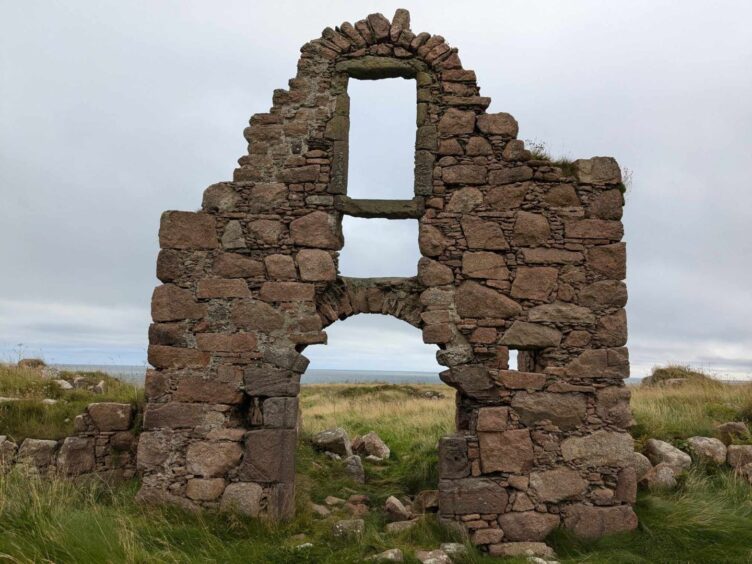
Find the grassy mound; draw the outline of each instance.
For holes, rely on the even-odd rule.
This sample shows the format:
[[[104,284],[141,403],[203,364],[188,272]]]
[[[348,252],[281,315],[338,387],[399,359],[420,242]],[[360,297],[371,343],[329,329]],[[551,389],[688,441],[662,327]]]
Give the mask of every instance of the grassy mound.
[[[723,383],[715,379],[701,371],[692,369],[687,366],[675,365],[669,365],[664,367],[655,367],[652,372],[648,377],[644,378],[641,384],[647,387],[664,385],[673,381],[683,381],[682,385],[689,383],[720,387]]]
[[[104,394],[96,394],[86,389],[63,390],[49,378],[45,377],[40,369],[5,365],[0,365],[0,397],[19,398],[18,401],[8,401],[0,402],[0,434],[7,435],[18,444],[26,438],[58,439],[73,433],[73,418],[83,412],[89,403],[111,401],[138,404],[143,403],[143,392],[139,389],[101,372],[70,373],[61,371],[56,378],[72,380],[74,376],[83,378],[89,384],[94,385],[102,381],[106,382]],[[49,405],[42,403],[42,399],[55,399],[56,403]]]

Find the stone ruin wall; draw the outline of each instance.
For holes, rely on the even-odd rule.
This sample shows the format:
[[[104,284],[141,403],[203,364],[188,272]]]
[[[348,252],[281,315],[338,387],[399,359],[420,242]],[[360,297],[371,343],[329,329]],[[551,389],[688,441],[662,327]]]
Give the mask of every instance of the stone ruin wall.
[[[146,407],[137,460],[144,477],[140,499],[207,508],[233,504],[279,519],[292,516],[299,383],[309,361],[300,353],[309,345],[326,343],[326,326],[361,312],[392,315],[422,330],[424,341],[437,346],[442,380],[456,389],[456,433],[440,440],[440,517],[465,525],[475,543],[494,553],[506,542],[538,541],[560,523],[585,537],[634,528],[635,472],[628,464],[633,448],[628,393],[622,380],[628,376],[625,269],[620,169],[612,158],[596,157],[565,166],[533,159],[517,136],[517,121],[507,113],[485,113],[491,99],[480,96],[474,71],[463,69],[456,51],[441,36],[411,32],[407,11],[398,10],[392,22],[379,14],[331,29],[302,47],[297,73],[286,90],[275,90],[271,111],[253,116],[244,134],[250,144],[231,180],[207,188],[201,212],[165,211],[160,225],[159,285],[153,294]],[[349,80],[391,78],[415,80],[417,95],[414,198],[402,201],[353,200],[347,196]],[[413,278],[356,279],[339,276],[342,215],[419,220],[421,258]],[[508,349],[518,349],[522,371],[508,369]]]
[[[91,403],[85,412],[74,419],[74,434],[59,440],[51,440],[27,438],[19,446],[5,436],[0,436],[0,475],[15,466],[39,476],[54,475],[65,478],[80,478],[94,475],[108,483],[112,483],[133,478],[136,474],[136,456],[138,439],[136,431],[138,416],[130,404],[110,402]]]

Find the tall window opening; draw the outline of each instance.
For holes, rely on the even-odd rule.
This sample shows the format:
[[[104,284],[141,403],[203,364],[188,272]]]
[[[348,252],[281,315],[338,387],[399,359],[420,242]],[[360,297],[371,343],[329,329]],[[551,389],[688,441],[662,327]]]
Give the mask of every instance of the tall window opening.
[[[372,80],[359,80],[350,78],[348,85],[348,92],[350,99],[350,129],[349,140],[348,197],[355,199],[411,199],[414,195],[414,162],[416,131],[416,85],[414,80],[399,78]]]

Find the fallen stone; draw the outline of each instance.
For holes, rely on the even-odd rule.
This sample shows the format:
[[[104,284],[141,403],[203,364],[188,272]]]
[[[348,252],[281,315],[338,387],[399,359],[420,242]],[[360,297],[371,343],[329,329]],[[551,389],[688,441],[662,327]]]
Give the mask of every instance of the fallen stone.
[[[340,520],[335,523],[332,528],[332,535],[337,538],[356,537],[360,537],[364,533],[365,527],[364,519],[350,519],[348,520]]]
[[[440,549],[449,556],[452,560],[466,556],[468,552],[467,548],[464,544],[453,542],[448,543],[443,543],[440,545]]]
[[[386,459],[390,457],[390,449],[382,439],[373,430],[361,437],[354,443],[352,449],[354,453],[375,456],[381,459]]]
[[[716,438],[700,437],[697,436],[687,439],[688,448],[696,460],[702,462],[712,462],[716,464],[724,464],[726,460],[727,450],[723,442]]]
[[[366,561],[383,562],[404,562],[404,557],[402,551],[396,548],[394,549],[390,549],[377,554],[366,558]]]
[[[438,500],[439,494],[438,490],[423,490],[416,495],[414,503],[414,510],[423,513],[430,511],[438,511]]]
[[[324,503],[328,506],[332,507],[342,505],[346,504],[346,500],[333,496],[327,496],[324,501]]]
[[[387,515],[387,518],[391,521],[402,521],[409,520],[411,516],[410,512],[407,510],[402,502],[394,496],[389,496],[385,502],[384,509]]]
[[[331,513],[330,509],[322,505],[311,503],[311,510],[315,513],[321,517],[328,517]]]
[[[319,450],[332,452],[342,456],[352,456],[351,443],[346,431],[342,428],[334,428],[319,432],[312,437],[312,442],[315,448]]]
[[[66,380],[62,379],[51,380],[56,385],[62,390],[69,390],[73,389],[73,385]]]
[[[677,474],[691,466],[691,457],[687,454],[667,442],[654,439],[649,439],[646,444],[645,450],[645,454],[654,465],[665,463],[672,467]]]
[[[365,483],[365,471],[361,459],[359,455],[350,455],[344,459],[345,469],[345,473],[358,483]]]
[[[736,469],[746,465],[752,463],[752,445],[730,445],[727,449],[727,461],[729,465]]]
[[[425,551],[416,551],[415,556],[422,564],[451,564],[452,561],[449,555],[442,550],[438,549],[439,550]]]
[[[674,467],[666,463],[660,463],[650,469],[640,480],[640,484],[651,490],[669,490],[675,488],[677,484],[676,475],[677,473]]]
[[[389,523],[385,526],[385,532],[389,534],[398,534],[410,529],[417,525],[418,521],[417,519],[415,520],[409,520],[397,521]]]
[[[545,558],[553,558],[555,554],[552,548],[541,542],[509,542],[489,546],[489,553],[493,556],[511,557],[520,556],[537,556]]]

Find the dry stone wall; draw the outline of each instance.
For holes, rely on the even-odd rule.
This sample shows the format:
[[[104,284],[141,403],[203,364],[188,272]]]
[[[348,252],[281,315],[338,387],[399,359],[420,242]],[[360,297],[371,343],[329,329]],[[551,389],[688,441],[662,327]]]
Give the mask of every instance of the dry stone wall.
[[[136,475],[136,457],[138,438],[134,429],[137,419],[132,406],[124,403],[102,402],[90,404],[85,413],[78,415],[74,421],[75,434],[60,440],[51,440],[27,438],[19,446],[5,436],[0,436],[0,472],[9,470],[14,466],[18,466],[20,470],[41,476],[54,475],[65,478],[78,478],[94,475],[108,482],[115,482],[132,478]]]
[[[165,211],[160,228],[159,285],[153,294],[146,409],[137,460],[144,477],[140,498],[197,507],[236,507],[249,514],[285,518],[293,513],[294,465],[300,379],[309,361],[300,353],[309,345],[326,343],[326,326],[361,312],[392,315],[421,329],[426,343],[437,345],[443,380],[457,390],[457,433],[440,441],[440,516],[463,524],[476,543],[497,554],[510,553],[509,542],[537,542],[559,524],[589,537],[634,527],[635,472],[628,465],[634,446],[625,428],[632,423],[623,379],[628,376],[625,269],[620,168],[611,157],[596,157],[565,166],[534,158],[519,139],[516,119],[505,113],[485,113],[491,99],[481,96],[474,72],[462,68],[458,54],[438,35],[411,32],[408,12],[399,9],[391,22],[379,14],[331,29],[302,47],[297,73],[286,90],[275,90],[270,112],[254,115],[244,133],[249,145],[232,179],[206,188],[201,212]],[[357,200],[347,197],[349,107],[348,80],[399,77],[415,81],[417,110],[414,197],[400,201]],[[342,215],[418,219],[421,259],[413,278],[353,279],[338,274],[338,251],[343,247]],[[518,350],[521,370],[509,370],[509,349]]]

